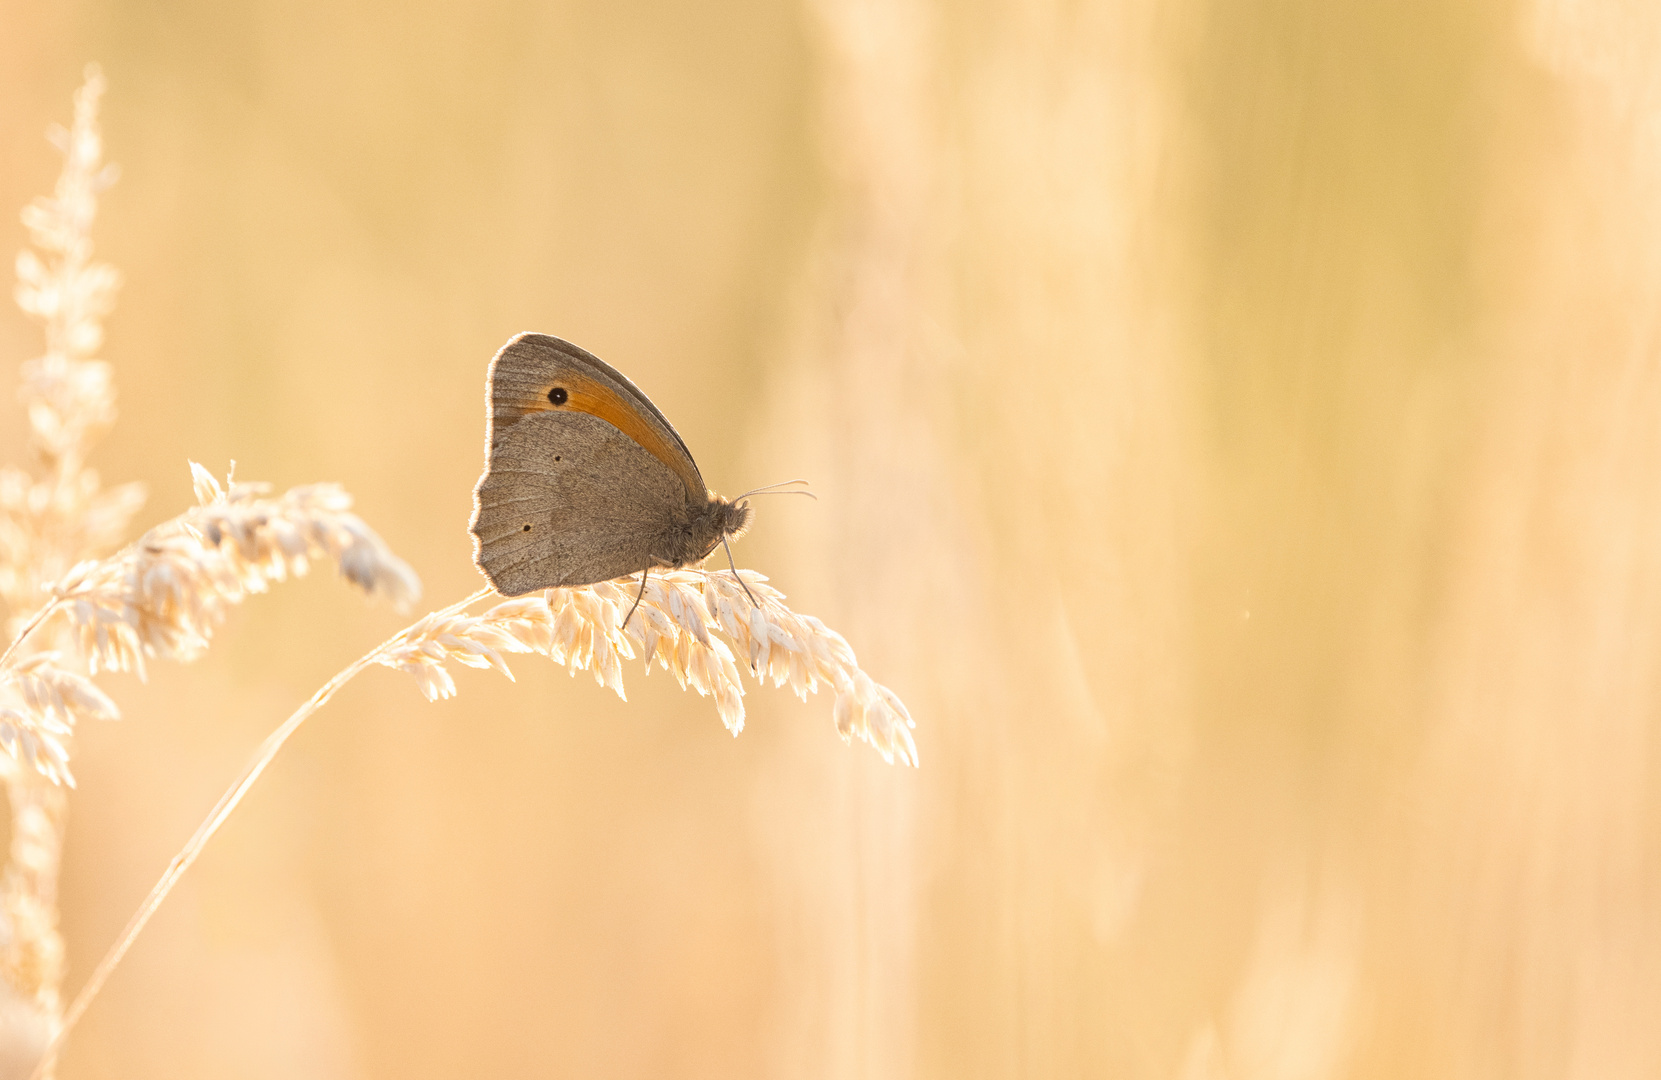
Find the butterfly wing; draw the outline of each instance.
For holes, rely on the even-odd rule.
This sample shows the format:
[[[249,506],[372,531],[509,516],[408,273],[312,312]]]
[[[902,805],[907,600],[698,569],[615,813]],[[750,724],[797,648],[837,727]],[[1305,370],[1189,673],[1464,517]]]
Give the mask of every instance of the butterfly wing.
[[[571,343],[548,335],[524,332],[511,339],[491,361],[488,378],[489,412],[487,450],[501,433],[527,417],[549,412],[583,412],[607,421],[658,459],[680,479],[690,500],[705,499],[707,491],[689,450],[668,420],[628,378],[592,354]]]
[[[665,536],[688,515],[683,481],[644,448],[607,421],[582,412],[549,411],[526,416],[501,433],[490,450],[486,470],[475,491],[475,511],[469,528],[475,537],[475,561],[500,594],[513,597],[546,587],[584,585],[612,579],[656,565],[665,558]]]

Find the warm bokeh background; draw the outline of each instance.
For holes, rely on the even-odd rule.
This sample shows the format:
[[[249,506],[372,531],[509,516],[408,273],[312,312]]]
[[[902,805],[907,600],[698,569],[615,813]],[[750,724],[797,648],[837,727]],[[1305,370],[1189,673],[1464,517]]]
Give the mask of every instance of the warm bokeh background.
[[[566,335],[629,372],[673,419],[720,491],[809,475],[822,500],[769,500],[739,554],[847,637],[918,717],[919,771],[836,740],[825,703],[757,690],[743,737],[725,736],[709,703],[634,674],[629,702],[525,658],[516,682],[465,671],[458,700],[429,707],[403,675],[369,672],[304,731],[156,920],[69,1045],[62,1077],[1103,1077],[1300,1080],[1334,1077],[1655,1077],[1661,1070],[1661,60],[1661,9],[1646,0],[1083,0],[689,0],[345,5],[317,0],[126,2],[0,2],[0,248],[22,246],[12,211],[51,186],[58,160],[42,139],[94,58],[105,67],[107,154],[124,167],[95,235],[127,279],[103,355],[117,366],[123,413],[97,461],[107,481],[146,480],[151,524],[188,504],[187,458],[281,485],[337,479],[443,605],[477,587],[465,525],[481,457],[483,365],[516,330]],[[322,577],[250,601],[203,662],[104,681],[128,717],[82,735],[62,895],[72,991],[259,739],[326,677],[402,623]],[[0,313],[4,364],[38,354],[39,332],[11,307]],[[0,412],[0,454],[22,455],[16,410]]]

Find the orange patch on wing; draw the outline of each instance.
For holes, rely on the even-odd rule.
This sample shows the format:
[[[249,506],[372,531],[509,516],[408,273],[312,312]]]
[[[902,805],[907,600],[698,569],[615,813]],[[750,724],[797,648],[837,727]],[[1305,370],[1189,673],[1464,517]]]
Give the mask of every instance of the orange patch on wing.
[[[567,373],[543,388],[537,397],[525,399],[512,408],[518,415],[512,419],[535,412],[558,411],[576,411],[595,416],[611,424],[650,453],[678,476],[693,495],[702,496],[705,491],[695,470],[677,445],[661,436],[630,402],[608,386],[580,375]],[[556,387],[564,388],[568,396],[563,404],[555,405],[547,396]]]

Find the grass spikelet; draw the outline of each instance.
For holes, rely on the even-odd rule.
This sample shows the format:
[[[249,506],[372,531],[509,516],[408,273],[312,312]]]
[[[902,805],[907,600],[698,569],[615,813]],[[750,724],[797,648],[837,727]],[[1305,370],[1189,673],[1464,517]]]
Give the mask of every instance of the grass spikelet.
[[[375,662],[413,675],[428,701],[454,697],[457,687],[443,664],[448,660],[475,668],[494,668],[512,681],[513,675],[501,656],[501,652],[525,652],[533,650],[502,624],[503,620],[493,621],[483,617],[436,613],[424,618],[375,658]]]
[[[52,782],[75,786],[68,764],[69,752],[64,742],[73,732],[76,721],[87,719],[116,719],[119,714],[114,702],[85,677],[59,666],[56,651],[29,654],[6,671],[0,682],[0,746],[15,759],[24,762]]]

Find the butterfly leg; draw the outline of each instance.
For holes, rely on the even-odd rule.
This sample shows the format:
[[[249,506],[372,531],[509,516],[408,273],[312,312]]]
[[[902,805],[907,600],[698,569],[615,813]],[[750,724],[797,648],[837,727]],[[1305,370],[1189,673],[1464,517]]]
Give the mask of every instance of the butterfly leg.
[[[738,581],[754,607],[759,608],[759,604],[739,573],[729,545],[724,534],[721,539],[722,544],[727,553],[734,578]]]
[[[642,570],[640,588],[633,604],[619,628],[620,633],[626,628],[634,612],[638,607],[643,596],[647,578],[649,571],[649,567]]]

